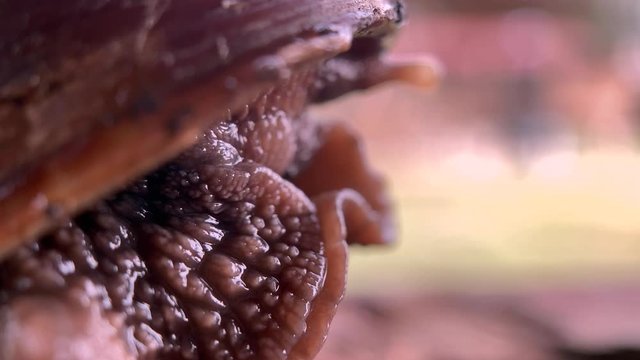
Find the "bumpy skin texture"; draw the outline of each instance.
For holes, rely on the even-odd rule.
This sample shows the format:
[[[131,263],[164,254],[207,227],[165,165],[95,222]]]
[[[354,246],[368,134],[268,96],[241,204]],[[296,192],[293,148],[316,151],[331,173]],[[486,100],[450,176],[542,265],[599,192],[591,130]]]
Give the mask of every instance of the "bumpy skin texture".
[[[49,89],[50,78],[44,77],[34,93],[23,78],[0,72],[0,90],[18,91],[0,96],[13,111],[48,114],[55,131],[26,131],[21,135],[51,138],[52,144],[34,147],[24,155],[45,163],[42,172],[29,172],[21,185],[0,183],[2,203],[0,228],[0,358],[5,359],[310,359],[320,350],[346,281],[346,243],[385,243],[391,238],[388,202],[380,179],[367,168],[355,137],[342,126],[318,127],[304,113],[305,105],[388,80],[386,65],[380,61],[380,37],[392,30],[401,19],[401,8],[395,0],[249,0],[247,8],[228,1],[143,1],[141,7],[124,0],[104,2],[105,8],[83,8],[82,25],[97,19],[123,18],[118,13],[134,14],[142,31],[123,38],[109,28],[113,39],[100,38],[68,43],[63,33],[59,47],[42,47],[26,73],[64,75],[68,69],[77,76]],[[105,199],[105,192],[184,150],[199,133],[198,143],[176,158]],[[99,122],[94,114],[113,115],[115,122],[93,132],[72,125],[82,121]],[[91,202],[93,206],[34,242],[27,241]],[[337,67],[324,60],[348,50],[354,38],[366,38],[363,49],[356,45]],[[66,142],[79,147],[72,153],[59,152],[47,163],[41,155]],[[31,159],[0,159],[6,175]],[[77,49],[60,67],[57,49]],[[122,101],[122,105],[83,103],[82,98]],[[21,119],[0,110],[0,123]],[[59,111],[50,112],[37,104],[54,104]],[[76,106],[83,114],[70,114],[64,109]],[[9,138],[21,146],[26,143],[17,135]],[[0,2],[0,6],[17,6],[18,1]],[[0,56],[7,41],[0,35]],[[227,26],[232,18],[243,26]],[[12,65],[16,58],[0,58]],[[54,20],[66,19],[64,10]]]
[[[382,192],[378,178],[366,170],[359,152],[334,145],[358,173],[343,175],[321,149],[341,138],[352,139],[338,126],[326,132],[308,120],[303,113],[316,72],[303,70],[272,90],[267,91],[243,110],[203,134],[198,144],[168,164],[97,205],[35,243],[25,245],[0,264],[0,335],[16,327],[29,328],[30,317],[40,323],[55,324],[55,318],[32,303],[64,304],[98,316],[98,320],[78,315],[80,326],[50,325],[61,339],[76,338],[89,352],[74,354],[56,348],[62,358],[84,358],[102,344],[81,338],[70,329],[87,328],[89,333],[108,333],[112,348],[125,349],[127,356],[142,358],[181,359],[275,359],[312,357],[321,345],[336,306],[342,296],[346,268],[345,243],[349,226],[354,225],[360,243],[378,242],[379,218],[363,216],[377,214],[354,189],[342,194],[339,190],[348,186],[369,194],[368,185]],[[304,189],[304,170],[325,168],[333,180],[325,188],[309,187],[311,195],[321,195],[317,206],[297,187],[282,176],[300,177]],[[23,340],[0,336],[0,355],[7,359],[24,358],[35,337],[47,337],[28,329]],[[364,187],[349,182],[351,178],[369,178]]]
[[[245,161],[226,143],[207,139],[206,144],[114,198],[37,243],[20,251],[7,265],[5,290],[17,297],[31,291],[58,290],[87,292],[81,289],[86,281],[98,289],[97,301],[103,304],[104,310],[124,313],[139,355],[157,354],[161,358],[224,358],[280,358],[289,351],[305,330],[304,320],[323,280],[325,265],[319,224],[311,203],[305,195],[267,168]]]

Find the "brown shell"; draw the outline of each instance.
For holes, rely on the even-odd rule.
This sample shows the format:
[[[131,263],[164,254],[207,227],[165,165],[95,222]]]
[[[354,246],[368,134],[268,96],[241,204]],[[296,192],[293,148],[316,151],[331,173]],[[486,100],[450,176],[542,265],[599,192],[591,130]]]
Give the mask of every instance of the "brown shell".
[[[259,92],[299,67],[321,61],[349,49],[353,38],[375,36],[390,32],[402,19],[402,6],[395,0],[142,0],[106,0],[102,1],[66,0],[46,2],[31,0],[0,0],[0,186],[0,257],[24,241],[33,238],[134,178],[149,171],[194,143],[198,134],[254,98]]]

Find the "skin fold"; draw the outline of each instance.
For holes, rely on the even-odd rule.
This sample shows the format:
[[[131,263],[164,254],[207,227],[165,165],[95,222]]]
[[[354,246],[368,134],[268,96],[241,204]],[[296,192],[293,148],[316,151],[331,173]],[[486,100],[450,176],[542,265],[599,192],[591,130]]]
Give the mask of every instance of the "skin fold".
[[[102,344],[75,335],[67,329],[86,328],[89,334],[110,328],[115,346],[134,358],[185,359],[207,358],[256,359],[312,358],[320,348],[345,287],[347,242],[366,244],[389,242],[392,231],[389,221],[389,206],[380,177],[370,171],[354,136],[343,125],[323,126],[309,120],[304,111],[313,91],[317,70],[304,70],[258,97],[254,103],[202,134],[197,144],[174,160],[89,209],[35,243],[26,244],[1,264],[0,311],[6,315],[0,326],[7,334],[14,328],[28,328],[34,321],[60,327],[54,332],[77,345],[61,348],[50,345],[46,352],[61,358],[84,358]],[[6,359],[38,359],[38,355],[27,356],[32,342],[43,344],[41,332],[25,330],[26,337],[3,337]],[[76,327],[56,320],[57,314],[19,310],[31,303],[51,301],[80,308]],[[325,179],[320,185],[308,180],[310,176]],[[87,351],[76,353],[66,352],[80,347]],[[345,164],[353,170],[343,172]]]

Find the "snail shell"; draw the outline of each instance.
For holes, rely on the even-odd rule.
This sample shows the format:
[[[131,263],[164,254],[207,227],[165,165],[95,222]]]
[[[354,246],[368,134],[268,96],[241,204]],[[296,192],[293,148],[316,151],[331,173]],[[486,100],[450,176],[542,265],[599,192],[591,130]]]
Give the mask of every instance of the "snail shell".
[[[75,213],[133,178],[149,171],[194,143],[196,135],[251,101],[261,92],[295,69],[333,56],[348,49],[353,37],[378,35],[391,31],[401,21],[398,2],[389,0],[290,0],[200,1],[196,0],[100,1],[65,0],[47,4],[18,0],[3,0],[0,4],[2,30],[0,34],[0,154],[0,254],[5,253],[22,241],[35,238],[61,218]]]

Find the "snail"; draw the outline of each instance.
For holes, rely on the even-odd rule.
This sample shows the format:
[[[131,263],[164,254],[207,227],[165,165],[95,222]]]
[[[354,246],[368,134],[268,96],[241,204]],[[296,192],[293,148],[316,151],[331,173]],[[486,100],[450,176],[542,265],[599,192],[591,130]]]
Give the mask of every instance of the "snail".
[[[51,2],[0,0],[0,225],[0,359],[311,359],[319,351],[345,287],[347,244],[385,244],[394,238],[390,203],[380,176],[368,167],[357,136],[345,125],[314,122],[306,113],[307,106],[391,80],[403,80],[430,87],[438,71],[432,63],[421,61],[391,61],[383,56],[387,40],[404,20],[404,7],[397,0],[66,0]]]

